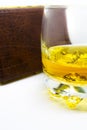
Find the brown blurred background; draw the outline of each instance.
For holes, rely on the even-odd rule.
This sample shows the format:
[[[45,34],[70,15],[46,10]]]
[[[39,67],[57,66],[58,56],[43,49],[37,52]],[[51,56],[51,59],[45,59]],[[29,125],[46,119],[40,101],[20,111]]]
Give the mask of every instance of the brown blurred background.
[[[23,78],[29,76],[33,75],[42,71],[41,58],[40,42],[41,26],[43,10],[43,7],[28,7],[24,8],[20,7],[22,8],[14,8],[0,9],[0,83],[3,84]]]

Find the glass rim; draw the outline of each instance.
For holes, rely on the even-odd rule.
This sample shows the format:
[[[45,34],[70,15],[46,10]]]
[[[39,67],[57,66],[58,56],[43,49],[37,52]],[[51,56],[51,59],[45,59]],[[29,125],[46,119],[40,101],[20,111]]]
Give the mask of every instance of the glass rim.
[[[73,7],[77,8],[80,7],[78,8],[82,7],[80,8],[84,7],[82,8],[86,7],[87,9],[87,5],[69,5],[67,4],[63,5],[65,4],[59,5],[61,4],[57,5],[53,4],[54,5],[46,5],[43,7],[48,8],[64,8]]]
[[[46,5],[45,8],[66,8],[68,6],[66,5]]]

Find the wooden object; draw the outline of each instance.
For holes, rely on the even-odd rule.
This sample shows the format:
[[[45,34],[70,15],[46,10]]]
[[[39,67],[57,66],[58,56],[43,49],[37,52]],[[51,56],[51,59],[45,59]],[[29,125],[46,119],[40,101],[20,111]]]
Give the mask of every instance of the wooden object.
[[[28,76],[38,73],[42,71],[41,62],[41,57],[40,42],[41,24],[43,11],[43,7],[23,7],[19,8],[12,8],[0,9],[0,83],[2,84],[17,80],[25,77]]]

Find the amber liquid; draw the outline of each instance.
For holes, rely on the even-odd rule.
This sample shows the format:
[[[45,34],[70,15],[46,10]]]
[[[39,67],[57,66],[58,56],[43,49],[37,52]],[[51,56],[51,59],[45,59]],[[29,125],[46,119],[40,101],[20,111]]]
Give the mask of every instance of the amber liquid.
[[[46,45],[47,44],[42,44],[42,55],[43,71],[45,72],[47,76],[56,81],[60,82],[62,87],[60,87],[59,86],[58,90],[54,88],[56,91],[58,95],[58,96],[62,94],[59,94],[60,91],[61,90],[69,88],[67,87],[72,85],[76,92],[83,93],[85,93],[84,89],[81,89],[87,87],[87,46],[75,46],[67,45],[57,46],[53,46],[48,48]],[[72,94],[72,96],[62,96],[63,98],[68,99],[67,102],[69,99],[71,100],[75,99],[77,105],[82,99],[82,98],[78,96]],[[73,106],[72,103],[70,107],[77,106],[74,104]],[[60,88],[62,89],[59,90],[59,87]],[[69,102],[68,104],[70,105]],[[66,85],[63,85],[64,84]]]

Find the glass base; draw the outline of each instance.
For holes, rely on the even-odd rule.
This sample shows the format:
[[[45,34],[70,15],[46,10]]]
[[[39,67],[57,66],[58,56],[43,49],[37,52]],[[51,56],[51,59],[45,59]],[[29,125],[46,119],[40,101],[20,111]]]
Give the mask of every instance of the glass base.
[[[83,107],[87,112],[87,86],[83,87],[79,86],[74,86],[62,83],[59,82],[47,76],[45,76],[45,85],[47,86],[49,94],[50,94],[51,98],[56,99],[56,100],[59,99],[63,100],[64,102],[68,107],[68,108],[73,109],[83,110]]]

